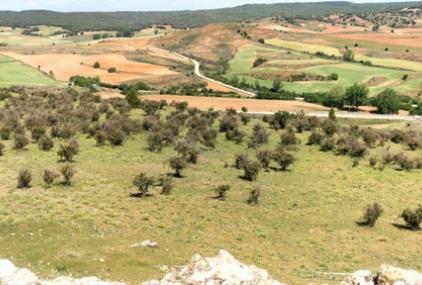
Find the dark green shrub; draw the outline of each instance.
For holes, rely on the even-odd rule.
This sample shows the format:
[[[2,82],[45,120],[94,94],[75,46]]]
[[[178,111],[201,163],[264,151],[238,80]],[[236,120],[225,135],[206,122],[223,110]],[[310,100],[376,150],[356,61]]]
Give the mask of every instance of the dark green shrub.
[[[422,207],[420,204],[417,208],[413,210],[409,209],[405,209],[402,213],[401,216],[405,222],[407,227],[412,230],[418,230],[420,229],[420,225],[422,221]]]
[[[237,117],[234,116],[229,113],[226,113],[224,117],[221,119],[219,127],[220,132],[227,132],[238,128],[238,124]]]
[[[114,67],[110,67],[109,69],[108,67],[108,73],[116,73],[117,71],[118,70]]]
[[[324,138],[324,136],[320,131],[313,129],[308,139],[308,145],[320,145],[322,142]]]
[[[79,152],[79,146],[76,140],[71,140],[66,144],[61,144],[57,153],[57,154],[59,157],[59,161],[64,162],[71,162],[73,161],[73,157]]]
[[[228,130],[226,133],[226,139],[230,141],[234,141],[236,144],[240,144],[243,140],[246,134],[242,131],[237,128],[231,130]]]
[[[48,151],[52,149],[54,145],[54,143],[52,139],[48,136],[46,135],[44,135],[40,137],[38,141],[38,146],[40,150],[44,151]]]
[[[273,158],[280,166],[280,170],[282,171],[286,171],[289,166],[294,163],[294,157],[283,148],[281,147],[279,147],[273,154]]]
[[[23,134],[15,134],[14,139],[13,145],[14,144],[13,148],[16,149],[22,149],[26,147],[29,143],[29,141],[25,135]]]
[[[64,164],[59,170],[62,176],[63,180],[62,184],[65,186],[71,186],[72,184],[72,180],[75,174],[76,174],[76,170],[75,169],[71,164],[67,163],[68,164]]]
[[[248,160],[244,162],[242,167],[244,171],[243,179],[250,180],[248,181],[253,181],[257,179],[260,171],[261,167],[260,163],[256,161],[250,161]]]
[[[173,187],[173,181],[172,177],[166,176],[162,176],[159,181],[162,188],[161,193],[163,195],[168,195],[170,194]]]
[[[247,125],[250,120],[250,116],[246,113],[242,113],[239,115],[241,120],[243,124],[243,125]]]
[[[285,132],[281,135],[281,145],[286,146],[296,145],[299,144],[299,140],[297,137],[295,132],[293,128],[289,126]]]
[[[11,130],[10,129],[6,127],[2,127],[0,130],[0,139],[5,140],[9,140],[11,132]]]
[[[385,89],[383,92],[378,95],[375,99],[375,107],[377,107],[377,112],[381,114],[397,114],[400,108],[400,100],[395,91],[391,89]]]
[[[58,177],[59,176],[56,172],[52,170],[46,169],[43,173],[43,180],[45,184],[49,186],[53,184]]]
[[[29,188],[31,187],[30,184],[32,180],[32,174],[30,170],[26,169],[23,169],[19,171],[17,182],[18,180],[17,187],[21,189],[25,188]]]
[[[383,209],[381,205],[377,203],[373,203],[375,204],[371,204],[367,205],[364,211],[362,219],[357,223],[364,226],[374,227],[372,226],[374,226],[376,222],[382,214],[383,213]]]
[[[45,135],[46,131],[44,127],[39,126],[35,126],[31,131],[31,136],[34,141],[38,142],[38,141],[41,137]]]
[[[399,153],[394,156],[394,163],[400,167],[400,169],[407,171],[409,171],[413,169],[414,167],[414,163],[408,156],[403,153]]]
[[[234,167],[237,169],[242,169],[244,165],[248,160],[248,156],[245,154],[238,154],[235,156]]]
[[[94,137],[97,146],[101,146],[104,145],[107,139],[107,136],[105,132],[100,130],[96,132],[95,131]]]
[[[4,146],[4,144],[0,142],[0,155],[1,157],[4,153],[5,144]]]
[[[190,163],[196,164],[199,156],[200,150],[196,142],[194,141],[190,141],[182,140],[177,143],[175,150],[182,156]]]
[[[247,203],[251,205],[257,205],[259,204],[259,200],[261,195],[261,188],[258,186],[256,186],[252,188],[249,194],[249,199],[248,197]]]
[[[170,160],[169,165],[170,163],[170,167],[174,172],[174,176],[180,178],[182,177],[182,171],[186,168],[187,164],[187,162],[185,158],[181,157],[175,157],[171,159]]]
[[[269,138],[269,134],[265,127],[259,124],[256,124],[253,128],[252,134],[249,141],[248,146],[250,148],[256,148],[262,145],[267,143]]]
[[[217,195],[215,198],[215,199],[223,201],[226,199],[226,194],[229,189],[230,191],[230,185],[219,185],[215,190],[215,191]]]
[[[145,173],[141,172],[141,173],[135,176],[132,183],[133,183],[134,186],[138,188],[140,197],[145,197],[149,195],[148,191],[149,189],[154,183],[155,182],[153,178],[146,175]]]
[[[264,169],[268,169],[272,159],[273,159],[273,154],[272,152],[267,150],[262,150],[264,151],[259,151],[256,156],[261,165]]]

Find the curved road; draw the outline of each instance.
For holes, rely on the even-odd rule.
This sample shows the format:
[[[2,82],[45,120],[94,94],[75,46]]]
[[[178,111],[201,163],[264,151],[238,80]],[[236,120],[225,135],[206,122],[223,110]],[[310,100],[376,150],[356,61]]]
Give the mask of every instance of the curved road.
[[[415,116],[393,115],[395,114],[387,115],[366,113],[352,112],[336,112],[336,116],[339,118],[357,119],[376,120],[381,120],[404,121],[422,121],[422,116]],[[172,52],[183,59],[192,62],[194,65],[194,71],[195,75],[208,82],[212,82],[219,85],[245,95],[250,98],[256,97],[256,94],[218,81],[211,78],[207,77],[201,73],[200,69],[201,63],[193,59],[183,55],[176,52]],[[328,117],[328,112],[305,112],[305,116]],[[272,114],[275,112],[248,112],[254,114]]]
[[[195,75],[204,80],[208,82],[211,82],[219,85],[234,91],[245,95],[245,97],[256,97],[256,94],[252,92],[247,91],[221,82],[208,77],[207,77],[201,73],[200,69],[201,63],[191,58],[185,56],[181,54],[174,52],[172,52],[185,60],[192,62],[194,65],[194,71]]]

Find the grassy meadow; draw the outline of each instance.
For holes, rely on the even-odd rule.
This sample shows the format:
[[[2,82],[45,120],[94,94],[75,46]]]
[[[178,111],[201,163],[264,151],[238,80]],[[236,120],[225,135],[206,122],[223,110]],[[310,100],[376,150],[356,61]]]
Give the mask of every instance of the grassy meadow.
[[[0,156],[0,238],[1,258],[9,258],[18,266],[27,267],[43,276],[50,277],[67,274],[78,276],[94,275],[105,279],[126,281],[131,284],[162,276],[160,265],[185,265],[196,252],[211,257],[220,249],[227,249],[240,260],[267,269],[274,278],[290,284],[305,284],[311,282],[324,282],[336,285],[336,280],[318,275],[316,271],[350,272],[361,268],[376,269],[383,262],[421,270],[420,257],[422,253],[419,243],[422,233],[396,228],[392,224],[401,222],[398,216],[405,207],[415,207],[422,197],[420,190],[422,176],[419,169],[408,172],[398,171],[388,167],[382,172],[369,167],[366,160],[354,169],[350,158],[322,152],[315,146],[305,146],[309,132],[300,134],[301,143],[294,153],[296,160],[286,173],[277,171],[261,172],[257,181],[248,182],[239,178],[243,172],[224,165],[232,165],[235,154],[247,152],[251,157],[255,151],[248,149],[245,142],[238,144],[228,141],[219,133],[215,149],[202,151],[197,164],[189,166],[183,173],[183,178],[175,178],[175,186],[170,196],[159,195],[159,188],[152,189],[153,196],[145,198],[130,197],[137,190],[131,185],[133,177],[141,171],[156,177],[170,172],[168,161],[176,152],[169,146],[160,154],[148,152],[145,133],[129,136],[122,147],[95,146],[95,141],[79,134],[80,153],[75,157],[76,176],[72,187],[45,186],[41,178],[43,169],[58,169],[56,152],[61,141],[56,139],[54,149],[42,153],[34,143],[25,150],[12,150],[12,141],[3,141],[6,147],[4,156]],[[386,211],[374,229],[358,227],[355,223],[361,216],[365,204],[380,202]],[[16,189],[16,178],[21,168],[32,169],[34,180],[30,189]],[[260,206],[251,206],[246,203],[250,189],[258,185],[262,190]],[[226,201],[214,200],[214,189],[221,184],[231,185]],[[138,249],[130,246],[145,239],[159,242],[157,249]],[[271,131],[270,142],[262,149],[273,149],[279,144],[281,131]],[[240,128],[250,133],[253,125],[261,121],[258,117]],[[131,118],[143,119],[143,110],[131,111]]]

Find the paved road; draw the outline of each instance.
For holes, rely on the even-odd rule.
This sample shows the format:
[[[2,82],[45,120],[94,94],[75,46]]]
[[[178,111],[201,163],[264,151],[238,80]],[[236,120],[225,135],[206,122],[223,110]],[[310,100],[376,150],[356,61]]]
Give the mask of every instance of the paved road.
[[[392,115],[372,114],[368,113],[350,112],[336,112],[336,117],[339,118],[354,119],[375,120],[398,121],[422,121],[422,118],[417,116]],[[304,112],[305,115],[311,117],[317,117],[326,118],[329,116],[329,112],[319,111],[321,112]],[[270,115],[275,113],[273,112],[249,112],[250,114],[263,115]],[[294,111],[290,113],[295,113]]]
[[[201,63],[193,59],[187,57],[178,53],[172,52],[175,54],[184,59],[193,63],[194,65],[194,71],[195,75],[206,81],[214,83],[244,95],[247,97],[256,97],[256,94],[252,92],[247,91],[221,82],[208,77],[202,74],[200,69]]]

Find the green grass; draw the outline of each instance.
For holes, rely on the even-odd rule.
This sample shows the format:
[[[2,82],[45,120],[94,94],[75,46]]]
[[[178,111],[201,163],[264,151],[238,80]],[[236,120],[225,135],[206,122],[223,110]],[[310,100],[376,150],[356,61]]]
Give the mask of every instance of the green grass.
[[[31,67],[27,66],[20,62],[8,57],[4,56],[0,56],[0,87],[6,87],[14,85],[35,86],[59,86],[64,84],[54,80],[54,79]]]
[[[327,46],[318,45],[302,43],[298,42],[290,41],[283,40],[275,38],[276,39],[271,39],[266,41],[267,44],[286,49],[289,49],[297,51],[309,53],[314,53],[312,54],[319,52],[325,53],[327,55],[341,56],[341,55],[340,51],[336,48],[331,47]]]
[[[24,151],[11,150],[11,142],[6,142],[6,154],[0,158],[0,238],[1,258],[9,258],[19,266],[27,267],[47,277],[68,274],[75,276],[95,275],[109,280],[123,280],[135,284],[143,280],[162,277],[159,266],[187,264],[194,253],[214,256],[220,248],[228,250],[241,261],[267,269],[273,277],[290,284],[324,283],[338,284],[313,273],[317,271],[349,272],[362,268],[377,269],[380,264],[388,263],[421,270],[420,258],[422,249],[419,245],[421,233],[397,229],[391,223],[400,222],[398,216],[403,208],[415,206],[420,198],[421,171],[403,172],[387,168],[382,172],[369,168],[364,161],[356,168],[352,168],[352,159],[321,152],[316,148],[304,145],[308,132],[301,136],[302,143],[295,155],[296,161],[289,172],[262,172],[254,184],[239,179],[241,171],[224,167],[225,163],[231,164],[235,153],[243,152],[254,153],[244,145],[237,145],[227,141],[219,134],[216,150],[202,152],[198,165],[189,166],[182,179],[177,179],[172,196],[162,196],[158,194],[159,189],[153,189],[154,196],[146,199],[131,198],[129,194],[135,191],[131,184],[133,176],[143,171],[155,176],[169,172],[166,162],[175,152],[167,147],[161,155],[146,151],[145,133],[126,140],[123,147],[95,147],[95,141],[82,136],[78,139],[81,151],[75,158],[77,173],[74,186],[67,188],[59,186],[45,188],[40,178],[43,168],[58,168],[56,152],[58,146],[50,152],[40,152],[34,144]],[[362,228],[355,225],[365,204],[379,201],[384,206],[385,212],[374,229]],[[32,169],[34,178],[33,187],[27,190],[16,190],[17,171],[25,167]],[[261,205],[257,207],[246,205],[248,191],[255,185],[261,186],[263,191]],[[225,203],[212,199],[214,187],[227,183],[232,186]],[[158,249],[133,249],[131,245],[146,238],[159,242]],[[279,140],[279,134],[272,132],[269,148],[273,148]],[[255,119],[247,128],[249,133]],[[139,117],[141,113],[135,112],[133,117]]]
[[[341,61],[330,60],[314,57],[301,53],[306,47],[310,48],[308,52],[324,51],[319,46],[315,46],[293,42],[281,41],[283,49],[264,47],[255,45],[240,48],[233,58],[229,63],[229,69],[225,77],[229,79],[236,75],[250,83],[257,81],[263,86],[272,87],[272,80],[271,75],[275,78],[277,74],[282,74],[286,72],[304,73],[327,76],[336,72],[339,76],[339,81],[284,82],[284,88],[288,90],[300,93],[305,92],[325,92],[337,86],[347,87],[355,83],[364,84],[368,83],[372,78],[384,78],[385,80],[374,85],[370,85],[370,95],[375,95],[387,88],[394,88],[399,94],[415,96],[420,88],[420,81],[416,72],[396,69],[398,67],[418,70],[419,63],[393,59],[370,58],[361,55],[357,55],[357,60],[371,60],[373,64],[391,67],[366,66],[358,63],[345,63]],[[253,68],[253,63],[257,57],[263,57],[269,61],[258,68]],[[417,77],[403,82],[401,78],[405,74]],[[298,51],[287,53],[285,48],[290,48]],[[269,43],[274,45],[270,39]]]
[[[359,61],[371,61],[373,65],[388,67],[393,68],[397,68],[404,69],[412,71],[422,72],[422,63],[415,61],[402,60],[398,59],[385,58],[369,57],[361,54],[357,54],[356,56],[355,54],[355,59]]]

